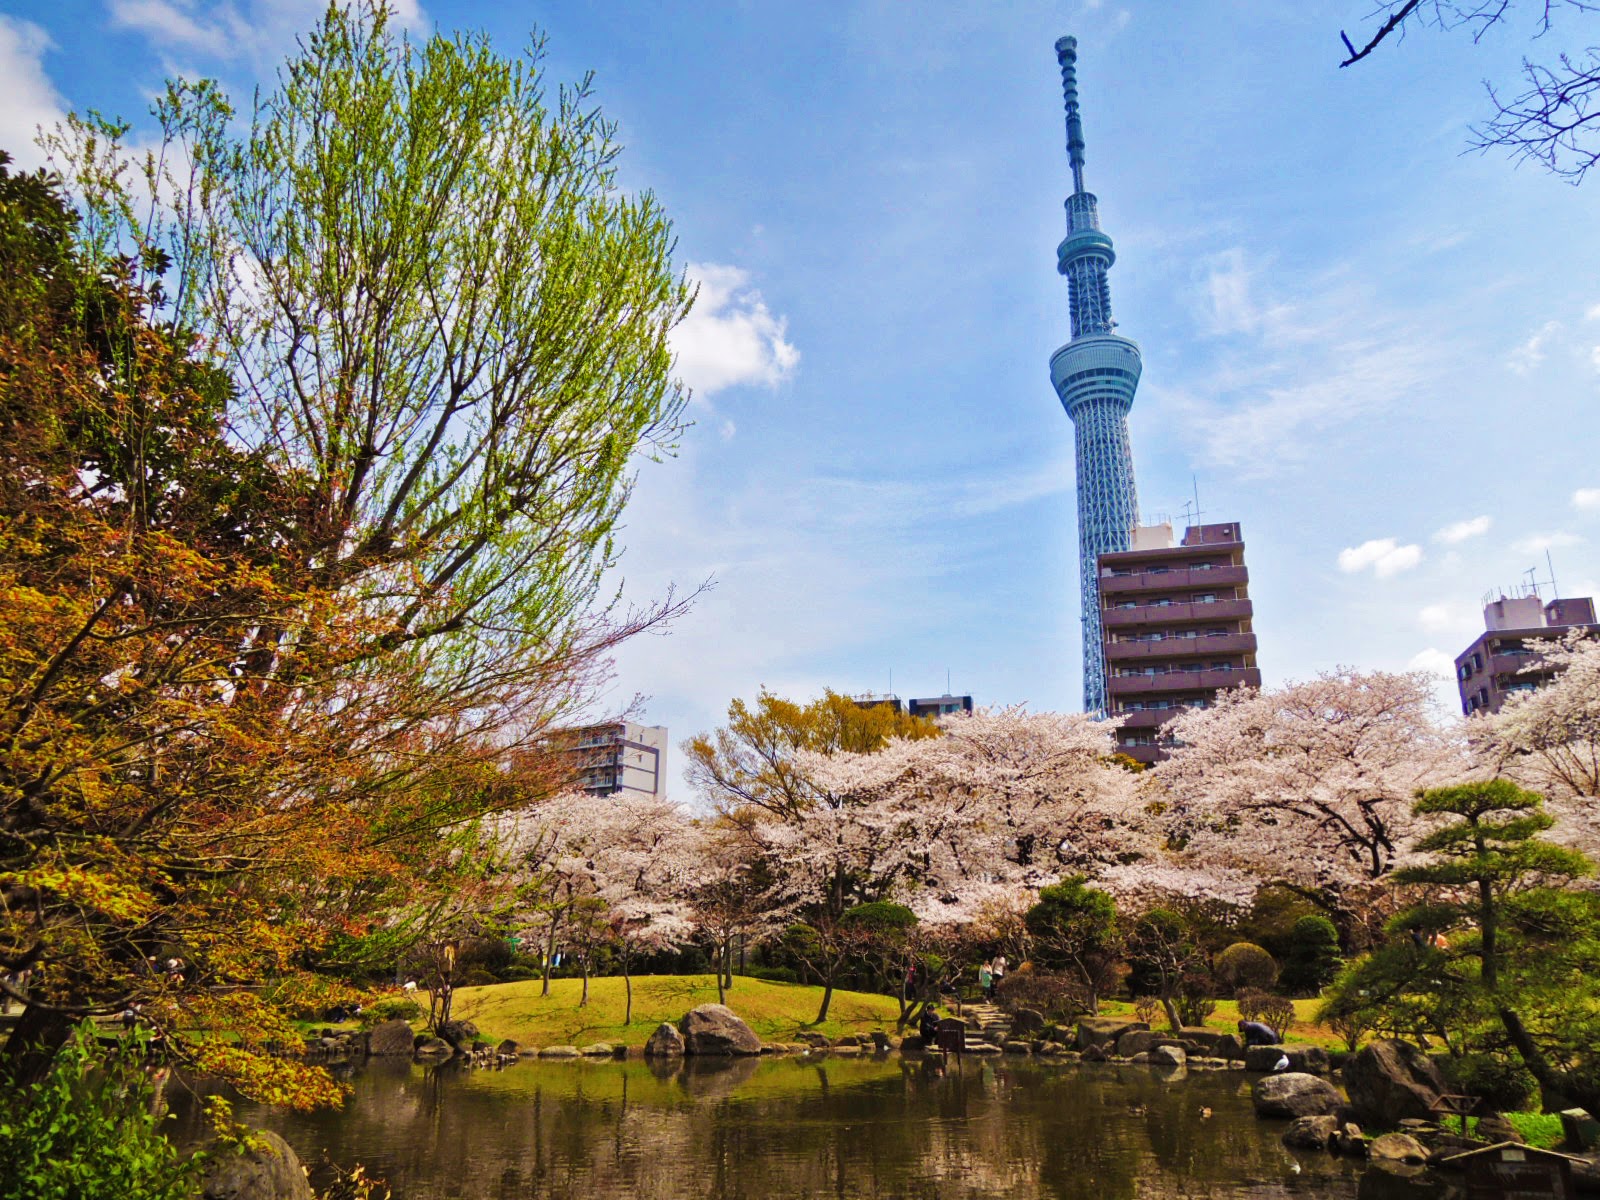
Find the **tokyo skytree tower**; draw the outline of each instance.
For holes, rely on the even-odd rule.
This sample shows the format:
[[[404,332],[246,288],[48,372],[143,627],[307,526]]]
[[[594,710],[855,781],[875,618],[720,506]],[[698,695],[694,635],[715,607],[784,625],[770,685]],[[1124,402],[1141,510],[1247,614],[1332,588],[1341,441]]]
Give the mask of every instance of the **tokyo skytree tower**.
[[[1096,197],[1084,189],[1084,143],[1077,94],[1075,37],[1062,37],[1055,45],[1064,87],[1068,152],[1074,188],[1066,203],[1068,234],[1058,247],[1058,271],[1068,278],[1072,339],[1050,357],[1051,382],[1075,428],[1083,647],[1084,709],[1095,714],[1106,709],[1106,687],[1096,570],[1097,554],[1129,550],[1138,507],[1127,419],[1141,373],[1142,359],[1136,342],[1117,334],[1111,312],[1108,270],[1115,260],[1111,239],[1099,229]]]

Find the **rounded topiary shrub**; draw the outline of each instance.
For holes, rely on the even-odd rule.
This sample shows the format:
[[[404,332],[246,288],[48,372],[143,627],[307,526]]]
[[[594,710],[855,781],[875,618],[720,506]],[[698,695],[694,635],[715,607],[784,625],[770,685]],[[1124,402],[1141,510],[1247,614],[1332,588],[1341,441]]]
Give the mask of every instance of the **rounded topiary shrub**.
[[[1269,990],[1278,979],[1278,966],[1270,954],[1261,947],[1252,943],[1240,942],[1227,947],[1216,956],[1213,965],[1213,976],[1229,992],[1236,994],[1244,989]]]
[[[1343,965],[1337,931],[1332,922],[1321,915],[1307,915],[1298,919],[1292,929],[1289,948],[1280,978],[1281,987],[1292,994],[1313,995],[1329,984]]]

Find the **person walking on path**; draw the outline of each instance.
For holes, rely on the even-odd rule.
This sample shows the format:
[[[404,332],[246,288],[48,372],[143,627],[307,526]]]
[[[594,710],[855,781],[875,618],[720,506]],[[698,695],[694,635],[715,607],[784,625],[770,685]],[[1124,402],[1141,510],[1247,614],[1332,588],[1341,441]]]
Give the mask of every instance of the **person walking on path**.
[[[1007,970],[1007,958],[1002,954],[994,959],[991,968],[991,972],[993,984],[993,989],[997,992],[1002,983]]]
[[[992,1001],[993,989],[993,977],[990,963],[986,961],[981,963],[978,968],[978,980],[981,991],[986,1002]]]

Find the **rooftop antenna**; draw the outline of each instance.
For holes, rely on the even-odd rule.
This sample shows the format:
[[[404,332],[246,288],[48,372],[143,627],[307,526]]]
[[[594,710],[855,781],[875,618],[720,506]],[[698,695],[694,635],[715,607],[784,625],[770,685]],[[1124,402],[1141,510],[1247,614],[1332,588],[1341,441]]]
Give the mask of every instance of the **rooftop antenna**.
[[[1085,146],[1079,109],[1076,75],[1076,38],[1063,36],[1055,45],[1062,73],[1067,125],[1067,146],[1073,179],[1075,195],[1085,193],[1083,174]]]
[[[1192,499],[1184,501],[1181,511],[1185,519],[1186,531],[1200,524],[1200,518],[1203,514],[1199,500],[1197,478],[1192,476],[1194,491]]]
[[[1553,566],[1553,561],[1548,547],[1546,551],[1547,566],[1552,594],[1552,600],[1556,600],[1560,598],[1559,591]]]
[[[951,694],[951,678],[949,669],[947,666],[947,682],[945,695],[948,696]]]
[[[1536,577],[1536,567],[1531,567],[1524,572],[1528,577],[1528,584],[1526,585],[1529,593],[1536,598],[1540,598],[1539,588],[1539,584]]]

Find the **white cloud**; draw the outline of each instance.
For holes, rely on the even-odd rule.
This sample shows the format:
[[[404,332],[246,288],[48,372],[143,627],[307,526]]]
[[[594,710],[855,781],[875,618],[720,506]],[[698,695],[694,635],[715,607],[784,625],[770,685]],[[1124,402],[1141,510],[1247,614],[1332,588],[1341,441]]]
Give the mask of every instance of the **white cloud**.
[[[1209,361],[1192,363],[1188,383],[1174,388],[1151,380],[1164,410],[1179,415],[1190,444],[1200,446],[1202,461],[1246,479],[1288,473],[1328,448],[1329,432],[1356,426],[1381,407],[1385,396],[1433,387],[1450,360],[1449,347],[1433,330],[1409,327],[1407,316],[1385,308],[1368,283],[1333,271],[1290,275],[1281,270],[1258,271],[1244,251],[1236,249],[1211,257],[1190,296],[1190,309],[1201,331],[1231,337]]]
[[[1258,295],[1257,272],[1241,248],[1236,247],[1210,257],[1204,262],[1199,315],[1203,327],[1212,334],[1253,334],[1282,314],[1279,308],[1261,301]]]
[[[1580,488],[1573,492],[1571,498],[1572,506],[1581,511],[1600,511],[1600,488]]]
[[[109,0],[113,25],[143,33],[153,44],[169,56],[195,54],[226,60],[245,59],[262,65],[278,60],[292,48],[295,36],[314,27],[327,6],[320,0]],[[402,28],[423,33],[428,22],[418,0],[394,0],[391,4],[395,22]]]
[[[1590,360],[1591,364],[1597,372],[1600,372],[1600,345],[1594,345],[1590,351]]]
[[[1486,533],[1492,524],[1491,518],[1485,514],[1480,516],[1451,523],[1437,531],[1433,536],[1434,541],[1442,544],[1453,545]]]
[[[1540,554],[1552,549],[1581,544],[1585,539],[1569,532],[1555,531],[1557,532],[1532,534],[1513,543],[1512,550],[1524,554]]]
[[[1546,322],[1541,328],[1512,350],[1506,361],[1506,365],[1513,371],[1519,374],[1527,374],[1542,364],[1546,356],[1546,348],[1549,341],[1564,328],[1559,321],[1552,320]]]
[[[1424,671],[1434,674],[1441,674],[1448,677],[1454,678],[1454,658],[1432,646],[1414,655],[1407,664],[1409,669]]]
[[[1423,630],[1433,633],[1469,632],[1476,629],[1480,615],[1468,605],[1458,601],[1450,600],[1424,606],[1418,613],[1418,623]]]
[[[1600,320],[1600,303],[1597,303],[1586,310],[1585,317],[1589,320]]]
[[[0,88],[0,147],[11,154],[16,168],[29,171],[43,164],[44,156],[34,143],[39,127],[50,128],[63,119],[65,106],[43,68],[43,56],[54,47],[45,31],[36,24],[0,14],[0,79],[5,81]]]
[[[750,385],[774,388],[792,375],[801,357],[797,348],[786,340],[786,319],[770,312],[759,292],[749,287],[749,273],[732,265],[691,264],[686,268],[691,281],[699,286],[698,297],[687,318],[672,332],[671,339],[678,373],[699,395],[706,396],[731,386]]]
[[[1356,573],[1370,568],[1378,578],[1385,578],[1415,567],[1424,556],[1421,547],[1415,544],[1399,545],[1395,538],[1371,539],[1357,547],[1342,549],[1338,557],[1338,565],[1345,573]]]

